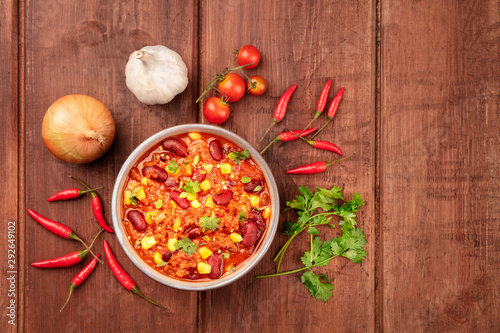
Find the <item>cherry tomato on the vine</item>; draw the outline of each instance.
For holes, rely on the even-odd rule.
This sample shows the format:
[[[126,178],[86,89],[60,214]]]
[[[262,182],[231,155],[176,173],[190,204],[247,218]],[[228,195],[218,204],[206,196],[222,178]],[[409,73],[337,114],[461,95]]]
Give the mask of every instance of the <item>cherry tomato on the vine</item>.
[[[259,63],[260,61],[260,53],[257,48],[251,45],[245,45],[238,50],[237,58],[237,62],[240,66],[245,65],[250,63],[254,63],[244,68],[249,69],[255,68]]]
[[[225,94],[228,98],[228,102],[232,103],[238,101],[243,97],[245,93],[246,87],[245,83],[243,79],[240,75],[233,73],[226,74],[224,79],[217,84],[217,88],[220,92],[219,91],[219,96],[223,97],[222,96],[221,92]]]
[[[247,82],[247,89],[250,94],[256,96],[262,95],[267,89],[268,85],[266,80],[262,77],[258,75],[253,75]]]
[[[220,124],[226,121],[230,114],[230,108],[228,103],[224,101],[219,97],[210,97],[204,104],[203,109],[203,113],[206,119],[210,122],[216,124]]]

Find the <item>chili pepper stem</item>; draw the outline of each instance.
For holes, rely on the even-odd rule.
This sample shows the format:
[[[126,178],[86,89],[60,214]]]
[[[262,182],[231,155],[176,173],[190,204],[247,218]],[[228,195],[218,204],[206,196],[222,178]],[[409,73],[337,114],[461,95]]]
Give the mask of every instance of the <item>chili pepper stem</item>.
[[[265,150],[266,152],[268,148],[273,144],[278,141],[279,141],[279,137],[276,138],[269,143],[260,153],[261,155],[264,154]]]
[[[76,286],[74,283],[71,283],[70,287],[70,291],[66,301],[63,306],[60,310],[61,313],[63,309],[64,309],[68,302],[72,294],[72,293]]]
[[[153,301],[142,294],[137,287],[138,286],[134,286],[131,290],[132,292],[141,297],[152,304],[157,306],[165,310],[169,310],[167,308]]]
[[[302,135],[303,132],[307,130],[312,123],[322,114],[320,113],[322,112],[316,111],[315,116],[313,118],[302,131],[299,135],[299,136]]]
[[[89,191],[92,191],[92,189],[87,185],[81,181],[77,179],[70,175],[69,177],[74,180],[81,184],[83,186]]]
[[[351,155],[338,159],[334,161],[324,163],[326,164],[326,167],[328,167],[333,164],[347,159],[353,156],[354,155],[356,154],[354,153],[351,154]]]
[[[100,260],[91,250],[91,249],[99,235],[105,230],[103,229],[102,228],[94,238],[90,246],[87,250],[102,264],[103,264],[103,261]]]
[[[314,134],[313,135],[311,138],[311,140],[319,134],[329,123],[333,118],[328,117],[328,118],[324,125]]]
[[[268,133],[272,127],[276,125],[279,122],[275,119],[274,118],[271,124],[264,134],[260,139],[258,143],[260,144],[260,143]]]
[[[103,188],[105,187],[97,187],[99,188],[88,189],[84,191],[80,191],[81,195],[82,194],[98,190]]]

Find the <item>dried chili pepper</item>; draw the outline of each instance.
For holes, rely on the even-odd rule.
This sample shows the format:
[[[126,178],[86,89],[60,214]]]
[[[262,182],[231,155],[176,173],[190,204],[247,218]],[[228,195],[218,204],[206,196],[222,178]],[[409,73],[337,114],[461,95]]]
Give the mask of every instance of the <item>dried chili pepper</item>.
[[[77,179],[71,176],[70,177],[70,178],[78,182],[83,185],[83,186],[89,190],[91,190],[92,199],[92,209],[95,217],[101,227],[105,230],[111,233],[115,233],[114,232],[109,226],[106,221],[104,217],[101,200],[95,191],[92,191],[90,187],[84,183]]]
[[[303,131],[307,130],[314,120],[316,120],[322,113],[326,105],[328,97],[332,82],[331,78],[325,85],[318,101],[315,114],[313,118],[307,125],[304,129]]]
[[[341,88],[332,101],[328,110],[327,115],[327,120],[325,124],[313,135],[312,139],[316,136],[332,121],[336,114],[338,109],[339,104],[342,99],[345,88]]]
[[[259,141],[259,144],[267,134],[272,127],[281,121],[284,117],[286,113],[287,107],[291,97],[297,87],[297,84],[294,84],[281,96],[275,109],[273,117],[274,117],[272,124],[270,126]]]
[[[348,156],[334,161],[329,162],[319,161],[321,162],[316,162],[298,167],[290,170],[286,171],[286,174],[314,174],[324,172],[329,166],[333,164],[349,158],[355,154],[353,154]]]
[[[305,131],[297,130],[285,132],[284,132],[280,134],[263,149],[260,153],[262,155],[270,146],[276,142],[281,141],[292,141],[298,139],[298,134],[302,137],[306,136],[314,132],[317,128],[318,127],[314,127]]]
[[[70,291],[67,299],[60,311],[61,313],[63,309],[64,309],[70,298],[74,289],[83,283],[94,270],[97,264],[98,259],[100,255],[101,254],[97,254],[96,258],[95,258],[80,271],[72,280],[70,286]]]
[[[98,188],[84,191],[81,190],[76,188],[68,189],[56,193],[50,197],[47,201],[48,202],[63,200],[69,200],[78,198],[84,194],[88,192],[94,191],[98,189],[101,189],[102,187]]]
[[[27,212],[32,218],[46,229],[56,235],[62,237],[66,239],[76,240],[80,242],[88,249],[88,245],[81,239],[68,227],[58,222],[49,219],[39,214],[31,209],[28,209]],[[96,256],[91,252],[94,257]]]
[[[70,267],[75,265],[81,262],[85,258],[87,254],[91,249],[95,241],[100,234],[103,230],[102,228],[99,233],[95,237],[93,241],[90,246],[86,249],[82,251],[75,251],[60,257],[55,258],[36,262],[32,263],[31,266],[39,268],[57,268]],[[96,258],[98,256],[93,256]],[[99,260],[101,263],[103,262]]]
[[[149,299],[142,294],[137,287],[135,282],[131,278],[124,270],[119,264],[114,256],[110,247],[106,240],[103,244],[105,256],[109,266],[117,279],[126,289],[134,293],[143,298],[149,302],[163,309],[167,310],[166,308],[159,304]]]

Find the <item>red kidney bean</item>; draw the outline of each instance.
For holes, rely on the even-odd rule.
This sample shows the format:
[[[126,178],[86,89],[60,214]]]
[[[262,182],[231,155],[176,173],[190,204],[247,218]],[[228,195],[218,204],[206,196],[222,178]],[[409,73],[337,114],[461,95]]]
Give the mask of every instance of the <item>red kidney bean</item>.
[[[219,142],[220,141],[214,140],[209,143],[209,148],[210,154],[213,160],[217,161],[221,161],[223,155],[222,150],[222,148]]]
[[[261,191],[262,189],[262,185],[263,185],[262,181],[256,180],[251,180],[249,183],[245,184],[244,189],[245,192],[252,193],[257,193]],[[260,186],[260,190],[256,191],[255,192],[255,188],[258,186]]]
[[[231,190],[227,189],[221,191],[221,193],[213,195],[212,198],[215,203],[219,205],[227,205],[233,197],[233,193]]]
[[[246,223],[243,229],[243,237],[242,244],[248,247],[249,247],[253,246],[256,242],[258,238],[258,228],[255,222],[249,222],[247,223]]]
[[[162,255],[162,259],[164,262],[168,262],[172,256],[173,256],[174,252],[167,249]]]
[[[259,229],[264,230],[265,228],[265,224],[264,220],[260,211],[253,209],[252,209],[249,215],[248,220],[248,221],[256,223]]]
[[[149,176],[150,178],[159,182],[163,182],[167,180],[168,176],[167,172],[163,169],[155,165],[151,165],[143,168],[142,173],[144,177]]]
[[[181,198],[178,196],[182,193],[181,192],[176,190],[172,190],[169,194],[170,198],[176,202],[181,208],[186,209],[190,207],[190,202],[185,198]]]
[[[171,152],[181,157],[185,157],[188,155],[188,151],[181,141],[175,138],[167,138],[162,143],[164,150]]]
[[[136,210],[132,210],[127,213],[127,217],[133,225],[136,230],[138,231],[142,231],[146,229],[147,228],[147,224],[145,220],[144,216],[140,211]]]
[[[192,177],[193,182],[194,181],[198,181],[200,184],[204,179],[205,181],[206,175],[206,171],[204,170],[196,169]]]
[[[223,263],[223,259],[221,255],[217,253],[213,253],[208,259],[208,263],[211,267],[211,271],[209,275],[210,279],[215,279],[219,278],[222,274]]]
[[[172,190],[175,189],[179,187],[179,185],[175,180],[175,179],[171,177],[165,182],[165,186],[168,190]]]
[[[186,231],[186,232],[189,238],[194,238],[200,236],[200,231],[198,227],[193,227]]]

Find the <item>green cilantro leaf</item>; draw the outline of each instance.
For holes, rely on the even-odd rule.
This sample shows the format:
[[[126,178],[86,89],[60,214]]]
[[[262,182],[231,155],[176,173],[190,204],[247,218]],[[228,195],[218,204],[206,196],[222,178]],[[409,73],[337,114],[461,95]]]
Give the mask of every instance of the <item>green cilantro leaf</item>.
[[[189,255],[193,255],[196,251],[198,246],[188,238],[181,238],[183,239],[177,241],[175,244],[175,246],[176,250],[180,250],[188,254]]]
[[[159,199],[155,202],[155,206],[158,210],[159,209],[162,207],[163,203],[164,202],[160,199]]]
[[[262,186],[258,185],[260,186],[256,186],[253,191],[254,192],[259,192],[262,188]]]
[[[135,187],[131,192],[131,194],[129,198],[130,202],[133,206],[136,206],[137,204],[138,199],[136,197],[140,189],[140,187]]]
[[[228,158],[234,162],[234,164],[237,164],[242,160],[246,159],[250,157],[250,154],[248,150],[246,148],[244,151],[240,152],[234,151],[228,154]]]
[[[319,232],[317,228],[315,227],[309,227],[307,231],[310,235],[319,235]]]
[[[251,178],[247,176],[243,176],[245,177],[242,177],[240,181],[245,184],[250,183],[251,179]]]
[[[246,218],[246,213],[243,211],[240,212],[238,217],[240,221],[244,221]]]
[[[332,284],[328,283],[329,282],[327,276],[323,274],[321,275],[316,275],[311,271],[307,271],[301,276],[301,281],[306,287],[309,291],[312,296],[319,300],[327,302],[331,296],[332,298],[332,292],[334,288]]]
[[[167,265],[168,263],[164,261],[161,262],[156,265],[158,267],[162,267]]]
[[[183,190],[187,192],[192,194],[196,194],[197,192],[201,191],[198,181],[194,181],[194,182],[188,179],[185,182],[185,186],[182,187]]]
[[[218,229],[219,227],[220,219],[215,216],[215,212],[213,209],[211,217],[205,216],[203,216],[199,219],[203,232],[208,229],[214,231]]]
[[[179,165],[178,164],[175,160],[171,160],[167,168],[168,168],[168,170],[171,174],[175,174],[179,169]]]

